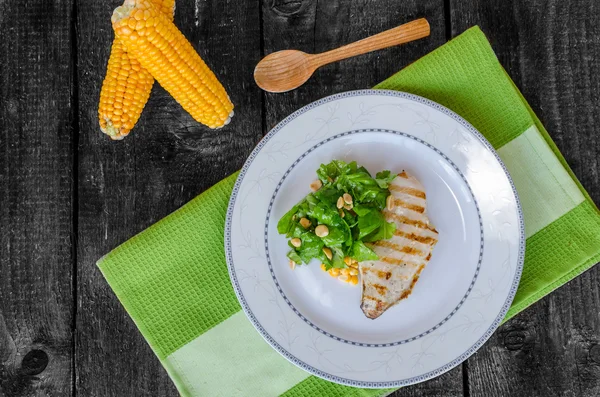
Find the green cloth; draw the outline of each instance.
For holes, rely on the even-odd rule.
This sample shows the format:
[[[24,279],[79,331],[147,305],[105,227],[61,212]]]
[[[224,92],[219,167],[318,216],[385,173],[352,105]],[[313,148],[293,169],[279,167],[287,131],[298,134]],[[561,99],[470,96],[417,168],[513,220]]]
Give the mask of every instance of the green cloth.
[[[99,261],[98,265],[115,293],[169,373],[182,395],[245,395],[250,392],[263,396],[282,394],[289,396],[382,396],[391,390],[366,390],[337,385],[307,374],[293,366],[270,349],[244,318],[230,284],[224,253],[224,219],[236,174],[225,179],[158,223],[118,247]],[[482,32],[475,26],[375,87],[405,91],[431,99],[455,111],[475,126],[497,149],[511,173],[523,204],[527,236],[526,258],[520,285],[507,319],[600,261],[600,213],[570,169],[543,126],[501,66]],[[261,362],[235,362],[230,346],[240,344],[265,357]],[[201,357],[190,357],[194,350]],[[545,207],[538,202],[552,203]]]

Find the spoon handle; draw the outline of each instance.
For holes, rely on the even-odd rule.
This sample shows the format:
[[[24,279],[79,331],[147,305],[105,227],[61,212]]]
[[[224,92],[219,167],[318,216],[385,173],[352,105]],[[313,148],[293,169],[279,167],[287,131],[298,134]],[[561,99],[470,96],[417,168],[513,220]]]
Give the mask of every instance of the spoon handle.
[[[429,36],[430,32],[430,26],[426,19],[421,18],[355,42],[323,53],[312,55],[311,60],[314,66],[318,67],[326,64],[388,47],[402,44]]]

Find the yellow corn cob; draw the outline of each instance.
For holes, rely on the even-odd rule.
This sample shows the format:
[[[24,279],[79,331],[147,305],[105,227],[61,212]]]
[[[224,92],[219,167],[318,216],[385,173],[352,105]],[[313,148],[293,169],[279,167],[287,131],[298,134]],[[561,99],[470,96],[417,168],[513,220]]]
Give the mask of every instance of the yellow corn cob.
[[[98,110],[99,120],[101,130],[113,139],[121,139],[129,133],[138,120],[150,94],[154,79],[150,73],[144,69],[136,59],[129,56],[119,38],[115,38],[108,63],[106,75],[101,90]],[[163,13],[172,19],[176,0],[152,0],[153,4]]]
[[[228,123],[233,113],[233,106],[224,88],[176,26],[147,0],[126,0],[123,6],[117,8],[113,14],[112,21],[116,36],[120,38],[130,55],[136,58],[169,93],[199,122],[213,128],[219,128]]]

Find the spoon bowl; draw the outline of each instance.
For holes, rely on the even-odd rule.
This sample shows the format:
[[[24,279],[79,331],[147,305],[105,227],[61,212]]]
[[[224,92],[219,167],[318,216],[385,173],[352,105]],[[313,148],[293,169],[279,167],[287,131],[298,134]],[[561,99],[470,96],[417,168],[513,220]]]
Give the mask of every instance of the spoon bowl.
[[[312,75],[317,68],[311,61],[312,55],[298,50],[283,50],[268,55],[259,62],[254,71],[254,77],[258,86],[267,91],[276,93],[288,91],[298,87],[306,82]]]

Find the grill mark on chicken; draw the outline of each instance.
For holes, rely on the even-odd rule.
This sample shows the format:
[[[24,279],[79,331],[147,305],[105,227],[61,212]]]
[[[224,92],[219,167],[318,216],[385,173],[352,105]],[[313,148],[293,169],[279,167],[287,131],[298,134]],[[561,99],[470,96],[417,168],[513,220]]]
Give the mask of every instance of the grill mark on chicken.
[[[402,223],[418,227],[418,228],[432,230],[430,231],[437,232],[434,228],[430,227],[429,225],[421,221],[408,218],[408,217],[390,212],[386,210],[384,213],[385,218],[389,221],[391,220],[395,220]]]
[[[394,199],[394,203],[396,207],[401,207],[417,212],[421,214],[425,212],[425,208],[421,206],[405,202],[399,199]]]
[[[388,280],[391,278],[392,274],[391,272],[387,271],[376,270],[372,270],[366,267],[361,268],[361,272],[363,275],[369,273],[367,272],[372,272],[376,273],[378,278]]]
[[[388,281],[392,276],[392,272],[388,271],[384,271],[373,269],[371,269],[367,267],[363,267],[360,271],[363,276],[370,272],[377,275],[377,278]],[[401,275],[399,276],[395,276],[398,277],[402,280],[409,280],[408,276]]]
[[[401,258],[397,258],[388,256],[384,256],[380,257],[379,261],[383,262],[390,265],[398,266],[404,268],[408,267],[409,268],[417,268],[424,260],[424,258],[420,257],[415,258],[407,255],[403,254]],[[408,279],[407,277],[402,279]]]
[[[420,190],[408,187],[394,185],[390,185],[388,190],[400,193],[404,193],[418,198],[426,199],[426,193]]]
[[[381,241],[376,241],[373,245],[387,248],[391,249],[395,251],[411,255],[420,256],[425,256],[425,253],[418,249],[411,246],[401,246],[397,244],[393,243],[388,240],[379,240]]]
[[[379,284],[373,284],[373,286],[377,291],[380,295],[385,296],[385,294],[387,291],[387,287],[384,286]]]
[[[383,257],[379,259],[381,260],[380,261],[390,264],[395,265],[399,265],[403,266],[406,265],[405,261],[400,259],[388,257]]]
[[[363,299],[372,300],[378,303],[383,303],[380,299],[375,297],[366,295],[367,296],[363,296]]]
[[[393,232],[395,236],[403,237],[409,240],[415,241],[420,243],[429,245],[433,246],[437,243],[437,239],[433,238],[434,237],[420,236],[413,233],[407,233],[397,229]]]

